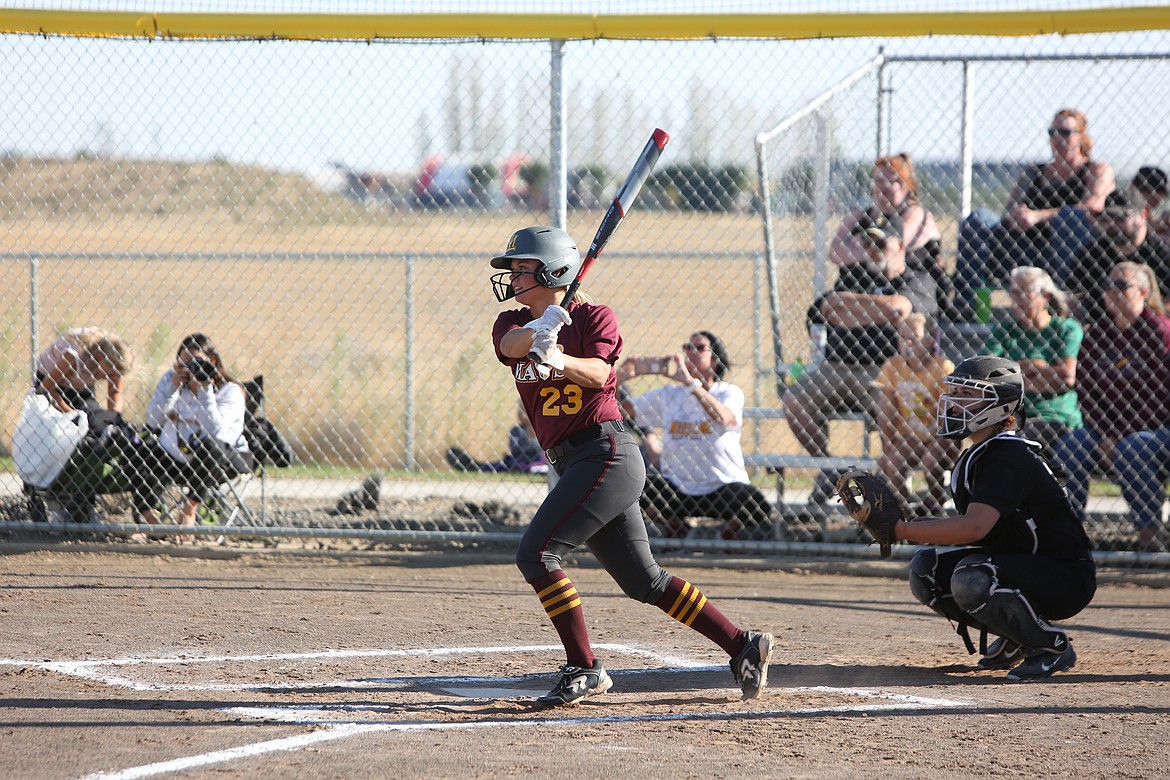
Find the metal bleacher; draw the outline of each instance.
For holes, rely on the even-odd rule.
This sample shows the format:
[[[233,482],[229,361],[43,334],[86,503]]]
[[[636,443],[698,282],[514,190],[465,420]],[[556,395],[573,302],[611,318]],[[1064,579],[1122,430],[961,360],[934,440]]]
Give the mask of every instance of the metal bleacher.
[[[745,466],[750,469],[766,469],[776,475],[777,501],[783,503],[785,490],[785,470],[796,469],[835,471],[853,467],[874,471],[877,467],[877,459],[870,446],[871,434],[877,429],[871,416],[863,412],[834,414],[833,420],[860,423],[863,427],[860,452],[853,455],[819,457],[806,454],[758,452],[745,453]],[[980,353],[991,326],[983,323],[944,323],[940,328],[938,339],[940,353],[956,363],[966,357]],[[752,421],[758,425],[761,421],[786,419],[784,407],[746,407],[743,415],[745,423]]]

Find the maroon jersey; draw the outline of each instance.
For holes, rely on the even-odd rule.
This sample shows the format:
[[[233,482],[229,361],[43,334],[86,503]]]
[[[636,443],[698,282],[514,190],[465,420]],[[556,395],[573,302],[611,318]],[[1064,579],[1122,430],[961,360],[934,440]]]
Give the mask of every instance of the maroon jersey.
[[[501,312],[493,328],[493,340],[498,360],[511,368],[518,392],[541,446],[548,450],[574,433],[597,423],[621,419],[621,413],[615,397],[616,376],[612,369],[604,386],[598,389],[582,387],[567,380],[560,371],[553,370],[548,379],[541,379],[531,359],[505,357],[500,351],[500,344],[504,335],[513,328],[522,328],[534,318],[530,310],[526,308]],[[613,366],[619,359],[623,344],[615,314],[607,305],[570,303],[567,308],[573,321],[560,329],[558,341],[566,355],[582,358],[600,358]]]

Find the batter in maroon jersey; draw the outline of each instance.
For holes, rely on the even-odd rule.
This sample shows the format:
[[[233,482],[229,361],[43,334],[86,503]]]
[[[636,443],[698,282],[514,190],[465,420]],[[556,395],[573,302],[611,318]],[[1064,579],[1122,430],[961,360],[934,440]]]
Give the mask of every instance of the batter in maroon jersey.
[[[584,543],[630,598],[657,606],[677,621],[703,634],[728,653],[732,672],[745,698],[758,698],[766,686],[773,639],[770,633],[740,630],[693,585],[664,571],[654,560],[638,502],[645,483],[645,468],[636,440],[624,429],[615,396],[616,378],[613,367],[620,357],[622,341],[614,311],[577,294],[566,309],[557,304],[581,267],[581,255],[571,238],[557,227],[529,227],[512,234],[505,253],[492,259],[492,267],[503,270],[491,278],[498,301],[514,299],[526,308],[500,313],[492,332],[497,358],[509,368],[537,436],[559,478],[537,511],[520,542],[515,560],[526,581],[532,586],[565,647],[566,659],[556,686],[535,702],[542,707],[568,705],[609,690],[613,682],[590,645],[579,593],[563,569],[563,556]]]

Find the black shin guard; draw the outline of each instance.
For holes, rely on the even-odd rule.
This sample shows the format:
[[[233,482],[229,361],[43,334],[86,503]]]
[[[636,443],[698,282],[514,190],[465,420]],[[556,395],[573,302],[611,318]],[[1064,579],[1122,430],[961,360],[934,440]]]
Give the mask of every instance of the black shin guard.
[[[1005,588],[999,584],[997,568],[986,555],[966,557],[956,569],[951,581],[951,586],[955,602],[961,609],[983,625],[992,633],[1011,640],[1030,650],[1042,649],[1062,651],[1068,646],[1068,638],[1065,632],[1053,626],[1036,611],[1026,596],[1017,589]]]
[[[981,631],[980,649],[985,651],[985,637],[987,630],[984,626],[961,609],[950,591],[949,583],[939,583],[937,577],[938,556],[935,548],[926,548],[915,554],[910,563],[909,587],[916,599],[935,612],[951,621],[970,655],[976,653],[976,646],[970,637],[969,628],[974,627]]]

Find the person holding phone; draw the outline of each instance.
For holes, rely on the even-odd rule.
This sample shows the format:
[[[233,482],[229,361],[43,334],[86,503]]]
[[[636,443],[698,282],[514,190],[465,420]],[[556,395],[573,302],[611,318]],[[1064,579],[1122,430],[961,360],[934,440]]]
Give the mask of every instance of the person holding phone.
[[[185,337],[178,348],[174,365],[161,377],[147,409],[146,428],[157,432],[157,438],[146,437],[136,449],[137,457],[130,458],[135,508],[147,523],[156,524],[162,491],[165,484],[176,483],[187,490],[187,497],[180,511],[179,525],[194,526],[199,508],[212,488],[253,469],[254,461],[244,435],[245,395],[242,387],[226,370],[215,346],[206,334],[194,333]],[[176,541],[191,541],[194,537],[179,537]]]
[[[725,345],[714,333],[705,330],[693,332],[678,354],[649,358],[633,356],[622,363],[617,372],[619,384],[646,373],[668,377],[673,383],[627,400],[622,411],[638,424],[662,431],[661,471],[650,472],[640,504],[647,516],[667,537],[678,538],[689,533],[688,517],[710,517],[722,520],[722,538],[735,539],[766,534],[770,524],[771,506],[760,490],[751,484],[744,466],[741,437],[744,394],[741,388],[723,380],[731,365]]]

